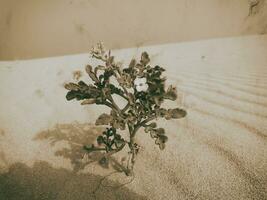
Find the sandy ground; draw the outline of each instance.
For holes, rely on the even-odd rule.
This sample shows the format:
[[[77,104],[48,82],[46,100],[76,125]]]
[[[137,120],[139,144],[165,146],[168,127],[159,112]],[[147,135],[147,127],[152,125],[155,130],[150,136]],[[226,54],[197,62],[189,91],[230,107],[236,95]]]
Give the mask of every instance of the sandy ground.
[[[166,68],[169,82],[177,85],[180,98],[174,103],[188,110],[187,118],[174,121],[158,121],[168,134],[169,140],[165,151],[160,151],[151,138],[141,130],[137,139],[142,147],[135,168],[135,176],[133,180],[118,172],[121,166],[122,153],[113,158],[110,168],[97,162],[101,155],[86,157],[80,146],[93,142],[101,129],[91,124],[100,113],[109,110],[101,107],[81,107],[78,102],[66,102],[65,97],[66,92],[62,84],[75,79],[75,71],[83,70],[86,63],[91,62],[87,54],[34,60],[7,62],[0,62],[0,168],[0,199],[119,199],[260,199],[267,199],[267,55],[267,35],[219,39],[195,42],[172,44],[114,51],[115,55],[126,63],[133,57],[137,57],[145,49],[151,54],[152,63],[161,65]],[[80,79],[89,80],[83,72]]]

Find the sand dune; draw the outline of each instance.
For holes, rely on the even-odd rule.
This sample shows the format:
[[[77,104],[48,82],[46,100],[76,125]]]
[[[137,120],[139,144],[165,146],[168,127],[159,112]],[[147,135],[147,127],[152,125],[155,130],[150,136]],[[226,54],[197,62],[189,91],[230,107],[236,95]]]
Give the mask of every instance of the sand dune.
[[[0,199],[70,199],[212,199],[267,199],[267,35],[263,35],[172,44],[114,51],[115,55],[127,63],[131,57],[138,56],[144,49],[152,54],[152,63],[164,66],[167,70],[168,82],[176,84],[180,97],[175,104],[185,108],[189,114],[185,119],[169,121],[160,120],[159,124],[166,129],[169,139],[166,150],[160,151],[148,134],[141,132],[137,139],[142,147],[135,168],[135,176],[133,180],[118,172],[122,168],[120,159],[123,155],[123,152],[110,161],[112,166],[99,165],[98,161],[101,155],[97,154],[86,158],[80,146],[93,142],[101,129],[87,122],[93,123],[96,118],[106,108],[83,107],[77,102],[66,102],[63,83],[73,79],[73,70],[83,70],[85,64],[90,61],[87,54],[53,58],[8,62],[0,62],[0,95],[1,99],[0,110],[1,133],[0,148]],[[82,80],[89,80],[84,74]]]

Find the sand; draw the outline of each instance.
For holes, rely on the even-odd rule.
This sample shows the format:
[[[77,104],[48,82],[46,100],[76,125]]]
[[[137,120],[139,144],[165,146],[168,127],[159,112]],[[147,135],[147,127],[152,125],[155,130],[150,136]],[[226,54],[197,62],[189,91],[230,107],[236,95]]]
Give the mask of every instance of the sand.
[[[137,139],[142,148],[136,162],[134,178],[125,176],[118,172],[124,151],[112,159],[110,167],[98,164],[99,154],[87,158],[81,146],[95,141],[96,135],[102,130],[93,125],[97,116],[103,112],[109,112],[105,107],[82,106],[77,102],[66,102],[65,97],[66,91],[63,86],[65,82],[80,78],[88,82],[88,78],[83,71],[85,64],[91,61],[88,54],[83,54],[42,59],[6,62],[0,62],[0,168],[0,199],[139,199],[267,199],[267,56],[267,35],[261,35],[190,42],[144,47],[137,49],[124,49],[112,52],[126,63],[133,57],[137,57],[144,49],[151,54],[152,64],[159,64],[167,69],[168,82],[177,85],[179,98],[174,104],[186,109],[189,114],[184,119],[168,121],[160,120],[159,124],[166,129],[169,139],[165,151],[160,151],[148,134],[140,131]]]
[[[106,45],[113,49],[119,49],[157,44],[172,43],[206,39],[249,35],[256,34],[267,34],[267,0],[167,0],[163,1],[157,0],[114,0],[110,1],[88,0],[26,0],[22,1],[16,0],[0,0],[0,60],[10,60],[40,58],[56,56],[69,55],[86,52],[91,46],[100,41],[104,41]]]

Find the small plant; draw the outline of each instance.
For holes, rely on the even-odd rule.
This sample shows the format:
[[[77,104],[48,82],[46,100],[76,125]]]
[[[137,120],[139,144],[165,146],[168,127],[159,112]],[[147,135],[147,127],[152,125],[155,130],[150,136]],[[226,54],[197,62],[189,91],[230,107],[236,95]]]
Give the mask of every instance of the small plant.
[[[165,77],[162,77],[162,73],[166,70],[159,66],[153,67],[149,65],[150,59],[148,53],[143,52],[139,63],[133,58],[128,67],[123,68],[121,63],[115,61],[110,51],[106,51],[101,43],[100,43],[90,51],[92,57],[103,62],[103,65],[99,65],[94,68],[90,65],[86,65],[86,71],[94,84],[87,84],[81,80],[77,83],[69,83],[65,85],[65,89],[69,90],[66,96],[67,100],[75,99],[79,101],[82,100],[81,105],[94,104],[108,106],[111,110],[109,114],[104,113],[99,116],[95,123],[97,125],[107,125],[108,127],[102,134],[97,137],[97,145],[88,145],[83,148],[89,152],[100,151],[105,151],[106,157],[120,151],[125,147],[129,148],[128,160],[125,172],[127,176],[132,173],[135,159],[140,147],[135,141],[136,135],[139,129],[144,128],[145,133],[149,133],[161,150],[163,150],[168,139],[163,128],[158,128],[156,123],[151,121],[161,118],[165,118],[166,120],[182,118],[186,116],[186,111],[180,108],[168,109],[160,107],[165,99],[173,101],[177,100],[177,93],[176,88],[170,85],[165,91]],[[125,105],[121,107],[113,100],[116,94],[125,101]],[[129,138],[123,138],[119,131],[127,129],[129,134]]]

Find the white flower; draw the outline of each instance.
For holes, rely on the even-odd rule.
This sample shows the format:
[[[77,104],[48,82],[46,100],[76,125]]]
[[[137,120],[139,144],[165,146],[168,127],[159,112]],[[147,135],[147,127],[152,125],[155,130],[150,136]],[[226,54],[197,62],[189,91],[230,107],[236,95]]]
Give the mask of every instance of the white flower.
[[[136,89],[138,92],[145,91],[148,89],[148,84],[145,82],[147,81],[146,78],[137,78],[134,80],[134,84],[136,88]]]

